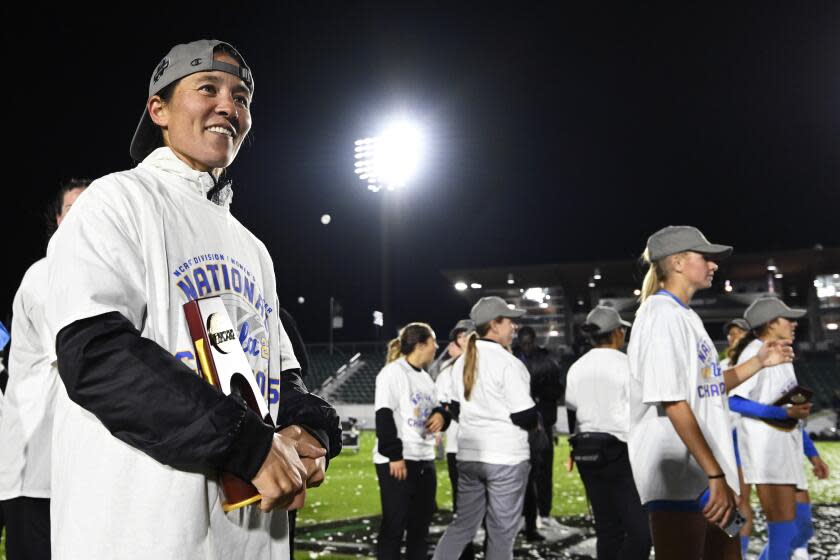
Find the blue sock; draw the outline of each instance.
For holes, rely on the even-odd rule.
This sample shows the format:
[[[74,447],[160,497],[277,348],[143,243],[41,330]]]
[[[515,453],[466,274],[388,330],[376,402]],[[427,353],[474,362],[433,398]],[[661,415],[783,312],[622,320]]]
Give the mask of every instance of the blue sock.
[[[762,552],[758,560],[789,560],[793,552],[793,541],[797,534],[797,528],[796,521],[786,521],[782,522],[768,522],[768,542],[765,548]]]
[[[745,560],[748,549],[750,536],[745,536],[741,535],[740,538],[741,548],[742,554],[742,558]]]
[[[811,503],[796,503],[796,517],[797,533],[792,543],[793,549],[800,548],[807,548],[808,541],[812,538],[814,533],[813,529]]]

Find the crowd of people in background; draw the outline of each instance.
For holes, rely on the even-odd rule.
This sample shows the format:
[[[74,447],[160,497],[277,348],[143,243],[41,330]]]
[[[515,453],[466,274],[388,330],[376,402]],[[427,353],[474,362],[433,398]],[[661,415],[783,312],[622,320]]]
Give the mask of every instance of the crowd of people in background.
[[[719,261],[732,253],[732,247],[709,243],[700,231],[690,226],[669,226],[650,235],[642,258],[649,267],[633,324],[608,305],[594,307],[581,327],[592,347],[570,367],[564,381],[558,361],[536,342],[535,329],[515,323],[526,313],[496,296],[482,297],[453,329],[446,350],[433,360],[434,333],[429,326],[415,323],[404,328],[392,343],[394,350],[376,380],[377,467],[384,516],[379,538],[379,558],[399,558],[399,535],[408,526],[407,556],[421,559],[426,550],[419,537],[428,535],[435,486],[403,481],[404,492],[429,491],[422,507],[405,498],[398,513],[392,497],[405,477],[405,462],[422,460],[433,471],[434,426],[454,430],[446,435],[446,456],[453,493],[453,518],[435,547],[434,560],[473,558],[475,533],[484,526],[486,559],[512,558],[515,538],[521,526],[528,541],[544,540],[537,526],[551,526],[553,451],[558,405],[565,397],[571,453],[566,468],[578,469],[594,516],[598,559],[648,559],[652,547],[658,559],[745,558],[753,526],[750,490],[754,485],[768,521],[768,539],[761,560],[808,558],[807,545],[814,532],[802,454],[820,479],[830,474],[802,426],[811,411],[810,390],[799,386],[792,366],[796,321],[805,314],[772,296],[761,297],[725,326],[728,348],[719,355],[699,316],[689,306],[695,293],[710,286]],[[401,443],[423,442],[423,452],[404,458]],[[423,338],[411,335],[421,327]]]

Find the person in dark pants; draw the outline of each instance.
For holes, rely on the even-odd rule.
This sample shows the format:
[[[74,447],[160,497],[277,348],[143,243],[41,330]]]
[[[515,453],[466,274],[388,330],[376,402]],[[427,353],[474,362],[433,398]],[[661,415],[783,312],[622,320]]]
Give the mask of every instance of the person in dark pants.
[[[613,308],[598,306],[589,314],[583,329],[592,338],[593,348],[571,366],[567,378],[566,403],[569,419],[570,442],[572,446],[572,458],[577,466],[593,510],[597,540],[597,560],[645,560],[650,556],[651,540],[647,514],[642,507],[633,477],[626,444],[629,427],[629,402],[628,397],[629,365],[627,356],[619,350],[625,343],[625,329],[631,325],[623,320]]]
[[[451,416],[439,403],[434,382],[425,370],[434,359],[437,345],[434,333],[429,325],[422,323],[412,323],[401,329],[399,337],[389,343],[388,362],[376,377],[375,388],[375,419],[377,439],[374,460],[381,493],[382,518],[378,541],[377,559],[387,560],[400,558],[400,546],[405,532],[407,557],[411,560],[426,560],[428,556],[427,536],[435,506],[436,480],[434,461],[435,433],[446,430]]]
[[[53,342],[45,321],[45,300],[48,289],[48,269],[44,258],[29,267],[14,298],[9,361],[8,383],[5,387],[0,418],[0,511],[6,522],[6,552],[9,560],[48,560],[50,556],[50,521],[52,428],[59,380],[57,371],[51,367],[50,353]],[[90,181],[86,179],[71,179],[61,185],[46,213],[48,239],[58,228]]]
[[[559,399],[563,396],[564,387],[562,382],[560,365],[547,349],[536,344],[536,334],[533,328],[525,326],[518,331],[514,354],[526,365],[531,377],[531,395],[536,405],[549,440],[553,440],[554,429],[557,419],[557,408]],[[524,513],[526,524],[526,539],[533,541],[545,540],[537,530],[537,512],[541,519],[541,526],[559,528],[559,523],[551,517],[553,489],[552,480],[554,445],[544,445],[538,450],[532,449],[531,461],[532,465],[525,496]]]

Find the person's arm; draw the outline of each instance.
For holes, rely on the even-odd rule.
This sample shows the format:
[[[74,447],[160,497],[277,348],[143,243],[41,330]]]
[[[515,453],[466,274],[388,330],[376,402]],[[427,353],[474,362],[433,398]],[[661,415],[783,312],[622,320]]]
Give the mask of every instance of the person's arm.
[[[761,369],[784,363],[792,362],[794,357],[790,340],[778,340],[764,343],[759,350],[757,355],[734,367],[727,369],[723,373],[726,390],[728,392],[758,373]]]
[[[529,431],[536,429],[538,426],[540,417],[536,405],[528,409],[514,413],[509,414],[512,423],[524,430]]]
[[[819,479],[826,479],[829,475],[829,467],[820,457],[815,445],[808,433],[804,430],[802,430],[803,438],[803,450],[806,457],[808,458],[812,465],[814,475]]]
[[[342,449],[340,420],[334,408],[323,399],[309,392],[301,378],[299,370],[295,368],[281,372],[280,394],[277,423],[281,429],[293,425],[299,425],[313,436],[327,452],[327,457],[332,458],[338,455]]]
[[[735,412],[744,416],[761,419],[785,420],[790,417],[785,407],[763,404],[737,395],[729,397],[728,401],[730,409]]]
[[[567,407],[566,409],[567,415],[568,427],[569,435],[574,434],[576,426],[576,410]]]
[[[272,445],[274,428],[249,409],[241,398],[221,394],[158,344],[142,336],[121,313],[112,312],[74,322],[60,330],[55,340],[59,374],[72,401],[95,415],[114,436],[147,454],[159,462],[176,467],[208,465],[231,472],[249,481],[257,474]]]
[[[721,468],[706,440],[689,405],[685,400],[675,402],[663,402],[662,405],[675,430],[691,454],[709,478],[710,498],[703,511],[704,515],[710,522],[720,525],[728,520],[735,505],[733,492],[728,486]]]
[[[446,431],[451,423],[452,417],[446,407],[441,405],[432,409],[426,424],[426,428],[431,432],[435,433],[439,432]],[[437,414],[439,418],[433,417]]]
[[[819,457],[819,453],[813,441],[806,430],[802,430],[803,438],[803,450],[806,457],[810,458],[815,457]]]

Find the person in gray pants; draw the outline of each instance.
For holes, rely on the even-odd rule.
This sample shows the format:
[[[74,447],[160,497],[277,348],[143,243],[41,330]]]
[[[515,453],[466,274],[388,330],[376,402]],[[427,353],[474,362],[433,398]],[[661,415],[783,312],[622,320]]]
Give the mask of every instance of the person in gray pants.
[[[476,325],[476,332],[469,335],[464,354],[454,363],[452,371],[451,411],[459,420],[457,463],[458,473],[458,513],[438,543],[433,560],[456,560],[474,536],[486,515],[486,560],[508,560],[513,558],[513,547],[520,520],[530,465],[529,431],[539,427],[539,415],[530,394],[530,377],[527,367],[508,350],[517,327],[512,320],[524,314],[524,310],[510,308],[500,297],[485,297],[478,301],[469,314]]]

